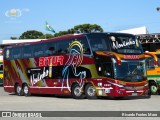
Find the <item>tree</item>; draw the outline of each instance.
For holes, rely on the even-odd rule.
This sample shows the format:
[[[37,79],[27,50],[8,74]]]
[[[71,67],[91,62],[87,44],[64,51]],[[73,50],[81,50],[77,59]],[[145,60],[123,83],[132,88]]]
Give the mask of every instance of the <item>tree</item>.
[[[86,33],[97,32],[103,32],[103,29],[101,28],[102,27],[96,24],[82,24],[80,25],[74,26],[74,31],[78,33],[85,33],[88,32]]]
[[[156,10],[159,11],[160,11],[160,7],[157,7]]]
[[[55,37],[56,37],[60,36],[65,35],[70,33],[67,31],[60,31],[59,33],[55,33],[54,36]]]
[[[51,34],[45,34],[39,37],[41,38],[38,39],[46,39],[53,38],[55,36]]]
[[[10,37],[10,39],[15,40],[18,38],[16,37]]]
[[[43,37],[43,33],[39,31],[34,30],[30,30],[25,32],[18,38],[21,39],[37,39],[41,37],[42,35]]]
[[[68,34],[79,33],[84,33],[99,32],[103,32],[103,29],[101,28],[102,27],[96,24],[80,24],[82,25],[78,25],[74,26],[74,28],[69,29],[66,31],[61,31],[58,33],[54,34],[54,37],[60,36]]]

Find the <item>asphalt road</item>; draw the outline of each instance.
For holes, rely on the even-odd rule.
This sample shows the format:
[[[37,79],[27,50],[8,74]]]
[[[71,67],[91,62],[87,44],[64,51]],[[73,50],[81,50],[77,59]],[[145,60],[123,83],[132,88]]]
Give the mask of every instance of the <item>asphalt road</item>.
[[[160,113],[160,95],[152,95],[151,98],[137,97],[125,98],[118,100],[120,99],[116,99],[105,97],[107,98],[101,98],[94,100],[90,100],[86,99],[78,100],[73,99],[70,97],[60,97],[48,95],[33,95],[28,97],[22,96],[18,96],[12,93],[8,93],[3,90],[3,87],[0,87],[0,110],[1,112],[6,111],[20,111],[18,112],[24,111],[143,111],[159,111]],[[114,117],[114,112],[112,113],[113,117],[63,117],[58,117],[50,118],[52,117],[44,118],[40,118],[43,119],[57,119],[71,120],[73,119],[80,120],[83,118],[83,120],[90,120],[94,119],[96,120],[97,118],[100,120],[102,119],[106,120],[110,119],[115,120],[119,119],[122,120],[126,119],[131,120],[133,119],[138,120],[143,120],[141,119],[148,120],[157,120],[160,118],[156,117],[125,117],[127,116],[123,117],[117,118],[119,117]],[[0,117],[0,120],[3,119],[1,120],[10,119],[8,118],[4,118]],[[29,118],[35,120],[39,120],[39,118]],[[18,119],[23,119],[14,117],[13,119],[17,120]],[[27,118],[22,118],[25,119],[29,119]]]

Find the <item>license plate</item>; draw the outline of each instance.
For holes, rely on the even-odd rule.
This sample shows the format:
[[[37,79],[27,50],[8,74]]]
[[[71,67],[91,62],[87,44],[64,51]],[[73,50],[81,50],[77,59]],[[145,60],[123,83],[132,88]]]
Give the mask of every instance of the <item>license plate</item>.
[[[132,93],[132,96],[137,96],[137,93]]]

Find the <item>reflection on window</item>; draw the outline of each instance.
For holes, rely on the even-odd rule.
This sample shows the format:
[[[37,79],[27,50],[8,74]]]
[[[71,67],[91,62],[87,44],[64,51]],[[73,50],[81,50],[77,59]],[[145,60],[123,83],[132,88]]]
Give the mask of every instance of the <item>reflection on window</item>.
[[[93,51],[104,51],[108,50],[107,43],[107,39],[105,35],[103,34],[91,34],[93,35],[88,35],[88,37],[91,47]]]
[[[46,44],[45,43],[45,47],[44,52],[45,56],[52,55],[56,54],[56,47],[55,43],[51,42]]]
[[[83,48],[83,54],[90,54],[91,52],[86,38],[77,38],[76,40],[80,42],[82,44]],[[74,49],[80,53],[81,53],[80,48],[76,45],[77,46],[73,46],[72,49]],[[74,41],[73,39],[72,41]]]
[[[43,46],[41,45],[35,45],[34,48],[34,55],[35,57],[39,56],[43,56]]]
[[[71,40],[63,40],[65,41],[61,41],[57,43],[58,47],[58,54],[67,54],[68,53],[68,49],[70,41]]]
[[[32,52],[33,46],[24,46],[23,51],[23,57],[26,58],[32,57]]]
[[[143,78],[146,76],[145,61],[138,61],[136,62],[132,61],[132,62],[130,61],[126,62],[128,61],[123,61],[121,65],[115,64],[114,63],[115,67],[114,71],[115,73],[115,78],[121,80],[128,82],[132,82],[144,80]]]
[[[21,58],[21,48],[14,48],[13,51],[13,59],[16,59]]]

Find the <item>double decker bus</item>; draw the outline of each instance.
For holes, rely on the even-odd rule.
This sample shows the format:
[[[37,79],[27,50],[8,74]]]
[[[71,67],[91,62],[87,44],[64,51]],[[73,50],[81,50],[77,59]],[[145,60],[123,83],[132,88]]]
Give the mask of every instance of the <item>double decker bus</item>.
[[[144,34],[138,35],[138,37],[140,41],[140,43],[141,43],[144,50],[145,51],[147,52],[145,54],[146,58],[146,64],[147,74],[147,78],[149,83],[149,87],[152,94],[160,94],[160,33],[157,33],[153,34]]]
[[[146,61],[147,77],[149,83],[149,87],[152,94],[160,94],[160,51],[156,51],[158,52],[146,52],[146,59],[147,57]]]
[[[148,96],[148,82],[146,77],[146,73],[145,56],[141,45],[134,35],[121,33],[86,33],[84,34],[76,34],[63,36],[50,39],[43,41],[36,42],[32,43],[26,43],[10,46],[4,48],[4,90],[7,92],[14,92],[18,95],[43,94],[52,94],[71,95],[73,98],[78,99],[86,98],[90,99],[94,99],[100,96],[125,97],[123,96]]]

